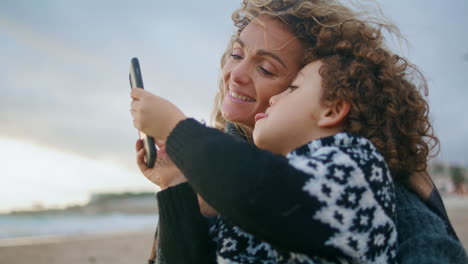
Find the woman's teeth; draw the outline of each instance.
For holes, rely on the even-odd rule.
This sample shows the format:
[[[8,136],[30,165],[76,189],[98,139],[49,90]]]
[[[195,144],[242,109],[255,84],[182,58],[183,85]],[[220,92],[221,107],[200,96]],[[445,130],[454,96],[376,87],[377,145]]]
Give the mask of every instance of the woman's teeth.
[[[235,98],[240,99],[247,102],[254,102],[257,100],[248,97],[237,94],[232,91],[229,91],[230,95]]]

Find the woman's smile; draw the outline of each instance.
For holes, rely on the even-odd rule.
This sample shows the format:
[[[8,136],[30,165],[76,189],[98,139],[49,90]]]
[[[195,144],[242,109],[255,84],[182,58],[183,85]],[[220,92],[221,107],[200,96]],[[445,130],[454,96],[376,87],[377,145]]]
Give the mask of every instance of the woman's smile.
[[[253,98],[239,91],[233,91],[232,89],[228,89],[227,94],[230,99],[236,102],[239,102],[237,101],[252,103],[250,102],[255,102],[257,101]]]

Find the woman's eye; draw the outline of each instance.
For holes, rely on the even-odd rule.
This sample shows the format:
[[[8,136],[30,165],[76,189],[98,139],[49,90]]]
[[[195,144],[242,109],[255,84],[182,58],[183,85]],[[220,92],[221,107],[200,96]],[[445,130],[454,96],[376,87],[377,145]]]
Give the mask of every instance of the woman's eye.
[[[243,59],[243,53],[241,49],[239,48],[234,48],[231,50],[230,57],[235,60],[239,60]]]
[[[242,58],[243,57],[237,54],[231,53],[230,56],[231,57],[235,60],[241,60]]]
[[[259,68],[262,73],[268,76],[274,76],[274,74],[263,67],[261,65]]]

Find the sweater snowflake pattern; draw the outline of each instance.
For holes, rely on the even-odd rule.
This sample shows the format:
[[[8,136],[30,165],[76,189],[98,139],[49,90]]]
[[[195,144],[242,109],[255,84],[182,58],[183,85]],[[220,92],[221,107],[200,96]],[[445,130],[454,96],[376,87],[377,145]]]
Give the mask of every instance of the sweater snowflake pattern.
[[[219,216],[210,231],[217,246],[217,263],[371,263],[395,263],[397,236],[394,220],[395,216],[395,203],[393,182],[388,168],[382,156],[367,139],[346,133],[340,133],[333,136],[315,140],[287,154],[288,164],[304,175],[302,187],[296,193],[302,193],[314,206],[308,207],[309,213],[308,218],[310,225],[301,228],[317,229],[317,234],[310,238],[310,244],[316,245],[316,251],[302,252],[293,252],[266,242],[233,224],[226,218]]]

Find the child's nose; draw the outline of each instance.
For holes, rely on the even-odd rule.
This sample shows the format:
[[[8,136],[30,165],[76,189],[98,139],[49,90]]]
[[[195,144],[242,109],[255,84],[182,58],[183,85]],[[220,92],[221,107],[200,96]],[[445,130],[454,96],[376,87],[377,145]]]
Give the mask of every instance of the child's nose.
[[[269,100],[269,105],[271,106],[276,103],[278,99],[280,94],[279,94],[272,96]]]
[[[287,93],[288,90],[286,90],[282,92],[273,96],[269,99],[269,102],[270,106],[277,103],[285,93]]]

